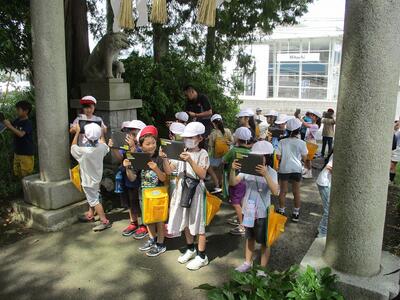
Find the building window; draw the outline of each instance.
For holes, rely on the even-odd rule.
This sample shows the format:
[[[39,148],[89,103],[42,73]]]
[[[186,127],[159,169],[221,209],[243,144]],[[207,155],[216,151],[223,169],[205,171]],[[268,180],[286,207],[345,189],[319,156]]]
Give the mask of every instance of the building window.
[[[247,96],[253,96],[255,95],[256,83],[256,72],[252,72],[251,74],[244,75],[243,81],[244,83],[244,95]]]
[[[268,75],[268,97],[274,97],[274,87],[276,87],[277,94],[276,97],[281,98],[317,99],[326,100],[328,96],[328,83],[330,56],[330,39],[313,39],[311,40],[292,40],[279,42],[275,44],[270,44]]]

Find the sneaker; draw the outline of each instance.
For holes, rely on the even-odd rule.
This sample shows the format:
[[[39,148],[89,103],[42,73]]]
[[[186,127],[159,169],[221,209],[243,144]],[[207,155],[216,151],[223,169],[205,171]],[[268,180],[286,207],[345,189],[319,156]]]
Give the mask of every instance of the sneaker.
[[[123,230],[122,235],[128,237],[133,235],[138,228],[138,225],[135,223],[130,223],[130,225],[129,225]]]
[[[78,220],[83,223],[94,222],[95,220],[94,216],[89,217],[91,216],[87,215],[89,214],[87,213],[83,214],[78,216]]]
[[[196,250],[191,250],[187,249],[185,253],[180,256],[179,255],[178,261],[179,263],[184,264],[188,262],[190,260],[196,257]]]
[[[222,193],[222,188],[216,187],[215,187],[213,191],[212,190],[211,194],[217,194]]]
[[[149,257],[154,257],[158,256],[166,251],[167,247],[164,245],[157,244],[151,248],[146,254]]]
[[[236,268],[234,269],[237,271],[241,273],[243,273],[247,272],[251,269],[252,265],[250,263],[246,262],[243,263],[243,264]]]
[[[101,222],[99,225],[98,225],[93,228],[93,231],[96,232],[102,231],[106,229],[111,228],[112,226],[111,222],[108,219],[106,223]]]
[[[156,245],[156,242],[154,240],[150,239],[148,239],[146,243],[143,246],[139,247],[140,252],[141,251],[145,251],[144,252],[148,251]]]
[[[186,265],[187,269],[192,270],[198,270],[203,267],[208,265],[209,261],[207,256],[203,259],[198,255]]]
[[[292,221],[297,223],[298,221],[299,223],[299,213],[297,213],[293,212],[292,215]]]
[[[233,218],[227,220],[227,223],[230,225],[237,226],[241,225],[240,224],[238,220],[237,217],[233,217]]]
[[[234,235],[243,236],[245,235],[245,228],[242,226],[240,225],[236,227],[231,230],[230,229],[230,234]]]
[[[280,208],[276,209],[276,213],[278,213],[284,216],[286,216],[285,209],[281,209]]]
[[[312,170],[310,169],[309,171],[308,169],[302,177],[306,179],[310,179],[313,178]]]
[[[134,239],[139,240],[140,240],[148,236],[148,232],[146,226],[142,225],[134,232],[133,237]]]

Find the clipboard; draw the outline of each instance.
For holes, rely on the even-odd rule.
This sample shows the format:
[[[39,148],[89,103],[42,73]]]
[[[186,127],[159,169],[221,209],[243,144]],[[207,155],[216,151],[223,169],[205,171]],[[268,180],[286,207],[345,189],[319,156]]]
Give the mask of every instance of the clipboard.
[[[79,120],[80,132],[82,134],[84,134],[84,126],[86,126],[86,125],[91,123],[95,123],[99,125],[101,128],[102,122],[100,121],[84,120]]]
[[[263,155],[249,153],[249,154],[236,153],[236,158],[241,165],[240,173],[251,174],[249,175],[261,176],[260,174],[256,172],[256,167],[259,165],[263,165]]]
[[[150,170],[150,169],[147,164],[152,161],[150,155],[146,153],[140,152],[137,152],[133,153],[129,153],[129,155],[127,155],[127,157],[130,161],[132,165],[132,167],[136,170]]]
[[[178,160],[183,160],[180,158],[180,154],[184,152],[185,148],[185,146],[183,142],[178,141],[174,141],[165,139],[161,139],[161,146],[163,151],[167,156],[169,159]]]
[[[126,132],[118,131],[111,131],[110,139],[111,138],[114,146],[110,148],[117,149],[128,150],[129,147],[128,146],[125,140],[126,140],[127,134]]]

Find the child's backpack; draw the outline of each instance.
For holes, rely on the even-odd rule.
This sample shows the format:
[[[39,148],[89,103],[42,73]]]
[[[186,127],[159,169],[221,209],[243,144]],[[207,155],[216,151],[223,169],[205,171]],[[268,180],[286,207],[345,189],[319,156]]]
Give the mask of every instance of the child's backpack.
[[[221,158],[229,151],[229,147],[228,142],[225,136],[221,137],[222,136],[218,136],[215,141],[214,148],[214,154],[215,158]]]

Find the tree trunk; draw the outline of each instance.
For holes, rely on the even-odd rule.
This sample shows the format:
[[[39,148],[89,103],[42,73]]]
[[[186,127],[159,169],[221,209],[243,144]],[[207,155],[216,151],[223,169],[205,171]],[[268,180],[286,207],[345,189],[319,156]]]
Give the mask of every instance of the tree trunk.
[[[113,32],[114,12],[113,14],[113,12],[110,0],[106,0],[106,13],[107,29],[106,27],[107,33],[109,33]]]
[[[78,0],[65,0],[65,22],[66,44],[67,73],[68,91],[68,99],[77,98],[81,98],[79,85],[84,81],[83,70],[90,53],[88,32],[87,9],[86,1]]]
[[[168,31],[164,28],[162,24],[153,24],[153,45],[154,59],[156,63],[159,63],[164,56],[168,54],[169,48],[169,35]]]
[[[215,27],[208,27],[206,39],[207,39],[205,55],[205,64],[213,69],[214,65],[215,49],[216,35],[216,31]]]

